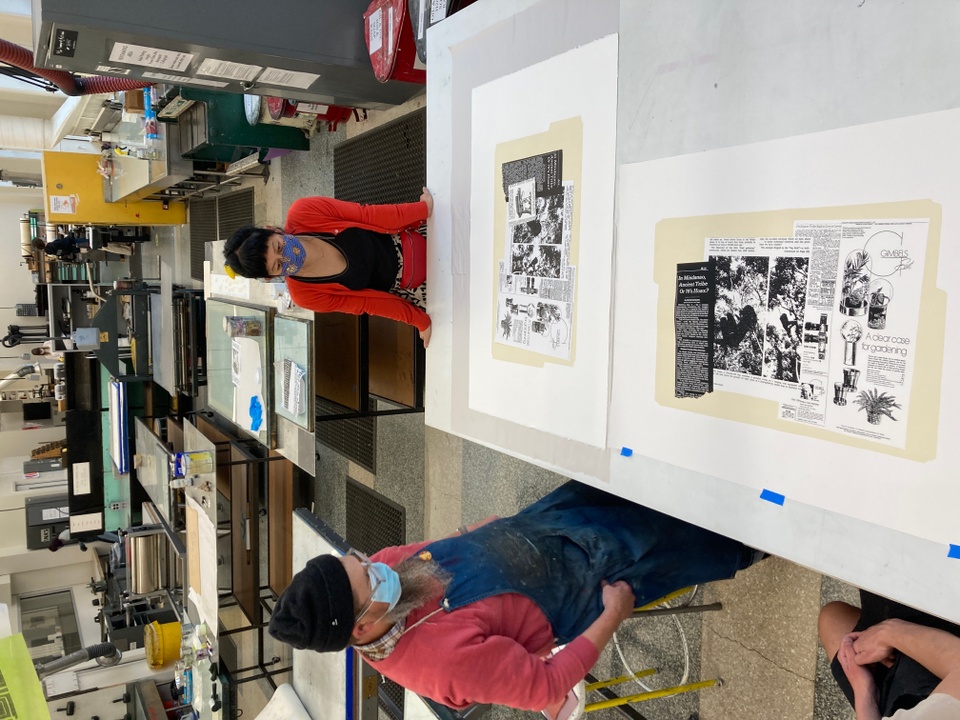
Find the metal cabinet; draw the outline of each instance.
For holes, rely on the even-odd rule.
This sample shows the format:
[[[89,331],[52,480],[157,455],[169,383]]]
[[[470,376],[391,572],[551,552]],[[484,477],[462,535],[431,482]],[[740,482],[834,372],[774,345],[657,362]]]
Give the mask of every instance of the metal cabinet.
[[[33,0],[34,63],[39,67],[178,84],[237,93],[248,92],[351,107],[382,108],[401,104],[422,90],[419,84],[393,81],[382,84],[375,79],[364,36],[363,13],[370,0],[275,0],[267,5],[257,0],[233,0],[229,3],[170,0],[160,3],[133,3],[120,0],[81,2],[74,0]]]

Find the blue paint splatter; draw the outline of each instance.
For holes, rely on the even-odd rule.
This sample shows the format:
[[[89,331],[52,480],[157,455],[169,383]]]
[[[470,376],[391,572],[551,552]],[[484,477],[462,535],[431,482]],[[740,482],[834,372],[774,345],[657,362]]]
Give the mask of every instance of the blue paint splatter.
[[[258,396],[252,396],[250,402],[249,412],[251,419],[251,428],[253,432],[258,432],[263,422],[263,405]]]

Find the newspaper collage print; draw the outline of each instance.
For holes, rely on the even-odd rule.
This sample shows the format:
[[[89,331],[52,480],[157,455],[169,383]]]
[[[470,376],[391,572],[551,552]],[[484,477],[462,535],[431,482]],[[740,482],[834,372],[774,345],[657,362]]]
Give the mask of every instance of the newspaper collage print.
[[[924,259],[929,223],[927,219],[893,220],[804,221],[795,223],[793,238],[707,238],[704,248],[713,272],[712,324],[712,388],[777,401],[780,419],[815,426],[901,448],[905,447],[910,394],[913,376]],[[684,392],[679,371],[677,396],[697,394]]]
[[[576,268],[569,264],[574,191],[573,182],[562,182],[562,150],[505,163],[501,167],[506,213],[504,256],[498,260],[497,328],[495,343],[525,349],[557,359],[570,360],[572,347]]]

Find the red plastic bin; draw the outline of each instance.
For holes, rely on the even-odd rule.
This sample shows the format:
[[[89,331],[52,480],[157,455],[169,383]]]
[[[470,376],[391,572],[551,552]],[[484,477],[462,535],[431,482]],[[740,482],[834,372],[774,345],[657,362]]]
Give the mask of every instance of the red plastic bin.
[[[410,23],[407,5],[407,0],[373,0],[364,13],[364,33],[367,46],[375,76],[381,83],[394,80],[424,84],[426,79],[426,73],[423,65],[418,58],[416,45]]]

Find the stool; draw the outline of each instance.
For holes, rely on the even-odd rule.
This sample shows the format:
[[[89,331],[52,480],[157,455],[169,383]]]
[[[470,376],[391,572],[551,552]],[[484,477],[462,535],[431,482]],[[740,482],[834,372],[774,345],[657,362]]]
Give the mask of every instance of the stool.
[[[642,701],[672,696],[721,685],[721,679],[711,679],[657,690],[639,693],[627,696],[614,696],[603,700],[590,703],[584,703],[582,712],[590,712]],[[656,674],[657,670],[652,668],[640,671],[632,675],[627,675],[607,680],[590,682],[582,681],[585,696],[587,692],[600,691],[611,686],[624,683],[631,680]],[[576,720],[577,715],[573,715],[567,720]]]
[[[694,606],[688,605],[664,608],[657,608],[662,604],[682,596],[691,591],[693,587],[687,587],[675,591],[644,605],[634,609],[632,619],[654,616],[684,614],[695,612],[720,611],[723,603],[717,602],[705,605]]]
[[[683,684],[671,687],[624,696],[618,696],[607,688],[639,678],[651,676],[657,673],[657,668],[648,668],[635,673],[605,680],[599,680],[590,674],[569,692],[565,701],[555,714],[543,711],[548,720],[577,720],[583,713],[616,707],[628,704],[693,692],[709,687],[722,685],[721,679],[713,679]],[[722,603],[715,603],[699,606],[680,606],[673,608],[658,608],[657,606],[683,595],[693,589],[688,587],[673,592],[663,597],[634,609],[633,619],[644,617],[681,614],[695,612],[716,611],[722,609]],[[588,703],[585,696],[590,692],[599,692],[605,699]]]

